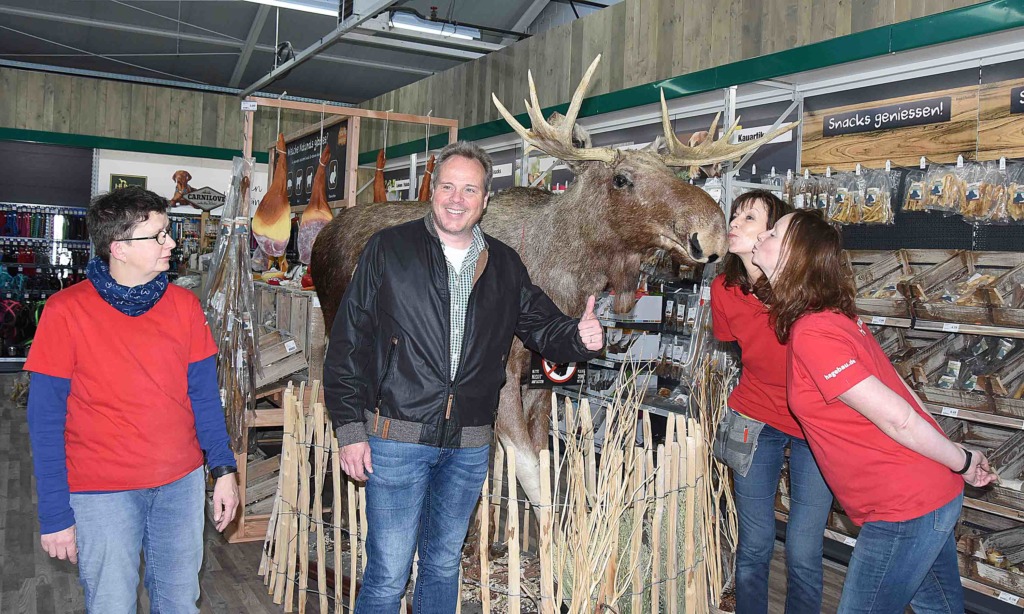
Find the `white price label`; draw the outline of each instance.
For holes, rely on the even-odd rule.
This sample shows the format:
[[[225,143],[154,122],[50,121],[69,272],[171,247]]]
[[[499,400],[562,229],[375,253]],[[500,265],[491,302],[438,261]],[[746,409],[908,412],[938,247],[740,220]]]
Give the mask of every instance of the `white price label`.
[[[856,539],[852,537],[847,536],[843,538],[843,542],[848,546],[852,547],[856,545]]]
[[[1000,590],[998,597],[999,600],[1008,603],[1015,604],[1019,604],[1020,599],[1015,595]]]
[[[227,331],[232,331],[233,329],[233,318],[228,318],[226,324]]]
[[[320,309],[321,305],[320,300],[318,296],[314,296],[312,300],[313,306]]]
[[[879,316],[872,316],[870,324],[875,325],[885,325],[887,321],[887,317]]]
[[[289,340],[283,345],[288,353],[294,353],[297,349],[297,343],[293,340]]]
[[[701,288],[700,295],[700,299],[703,301],[709,301],[711,297],[711,291],[709,286],[705,286]]]
[[[954,417],[959,417],[959,411],[957,408],[947,407],[942,407],[940,411],[941,415],[945,416]]]
[[[258,107],[258,103],[256,101],[252,101],[242,100],[241,103],[241,109],[243,112],[248,111],[257,111]]]
[[[960,331],[960,324],[956,323],[944,323],[942,327],[942,332],[951,332],[955,333]]]

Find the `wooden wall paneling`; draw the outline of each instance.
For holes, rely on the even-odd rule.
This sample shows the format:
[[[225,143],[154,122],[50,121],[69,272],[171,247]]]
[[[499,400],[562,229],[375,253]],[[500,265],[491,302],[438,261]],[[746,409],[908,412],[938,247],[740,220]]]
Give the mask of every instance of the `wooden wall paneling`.
[[[598,54],[602,54],[602,60],[592,77],[588,96],[609,92],[609,68],[611,63],[609,42],[605,37],[604,19],[598,17],[605,17],[606,10],[592,14],[589,18],[577,20],[583,24],[582,30],[583,42],[581,50],[581,63],[579,67],[582,74]],[[531,59],[543,53],[544,41],[539,39],[535,44],[531,45]]]
[[[860,32],[873,28],[879,25],[893,23],[894,15],[894,3],[890,0],[852,0],[852,32]]]
[[[79,122],[77,128],[78,134],[96,135],[98,126],[98,118],[96,114],[98,99],[98,90],[99,80],[90,78],[81,79],[78,103],[78,108]]]
[[[203,93],[201,103],[202,107],[201,116],[201,134],[199,140],[200,146],[213,147],[217,147],[217,134],[219,127],[217,113],[216,95],[212,93]]]
[[[624,80],[628,88],[654,79],[648,77],[651,72],[649,56],[646,52],[646,46],[641,44],[651,27],[650,12],[656,9],[658,3],[645,3],[638,0],[624,0],[627,10],[625,25],[626,29],[625,54],[625,71]]]
[[[55,97],[57,88],[55,82],[57,75],[49,73],[43,75],[43,93],[42,124],[46,130],[53,130],[55,111]]]
[[[984,160],[997,159],[1002,156],[1013,158],[1024,157],[1024,114],[1009,114],[1011,89],[1024,86],[1024,78],[1001,82],[982,85],[980,91],[980,118],[978,144],[978,158]]]
[[[36,130],[40,129],[42,97],[41,93],[44,74],[36,72],[23,72],[19,77],[19,93],[16,111],[16,127],[22,129],[29,129]]]
[[[670,39],[662,39],[661,44],[672,49],[674,58],[667,64],[659,53],[659,61],[657,73],[658,80],[674,74],[684,74],[700,70],[707,67],[711,60],[711,51],[706,39],[711,33],[711,9],[697,0],[684,0],[670,3],[661,2],[663,19],[671,19],[675,27],[664,29],[661,35]]]
[[[571,40],[569,74],[569,80],[573,91],[581,79],[585,71],[594,57],[587,57],[584,47],[585,43],[584,20],[576,20],[571,23]],[[525,87],[525,68],[523,74],[522,87]],[[528,62],[529,58],[517,58],[521,62]],[[536,37],[527,40],[528,43],[532,42]],[[590,94],[592,95],[595,90],[591,87]],[[520,106],[520,111],[523,110]]]
[[[120,91],[121,105],[119,122],[121,138],[131,138],[132,83],[119,83]]]
[[[193,144],[195,114],[194,111],[194,104],[195,92],[179,91],[181,95],[177,116],[177,126],[178,128],[176,142],[182,144]]]
[[[54,78],[53,103],[52,130],[61,133],[65,133],[74,132],[74,128],[71,124],[71,117],[72,101],[71,88],[72,78],[59,75],[49,75]]]
[[[977,136],[977,87],[971,86],[835,108],[804,114],[803,164],[813,172],[823,172],[827,164],[838,170],[852,170],[857,163],[876,168],[883,166],[886,159],[891,159],[894,165],[915,165],[923,154],[936,162],[952,162],[960,152],[967,158],[973,158]],[[951,96],[951,120],[944,123],[838,136],[823,137],[823,122],[826,115],[942,96]]]
[[[6,68],[0,68],[0,126],[15,126],[17,114],[18,92],[18,78],[21,72]]]
[[[626,20],[627,10],[625,4],[620,2],[604,10],[608,15],[606,21],[606,33],[609,43],[609,56],[601,61],[608,61],[608,91],[618,91],[624,88]],[[549,62],[557,61],[557,58],[549,58]]]

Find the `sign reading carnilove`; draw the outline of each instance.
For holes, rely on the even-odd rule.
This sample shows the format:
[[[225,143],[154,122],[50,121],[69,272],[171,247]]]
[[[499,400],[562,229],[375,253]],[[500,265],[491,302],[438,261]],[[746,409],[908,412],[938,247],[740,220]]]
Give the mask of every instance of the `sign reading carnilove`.
[[[823,137],[835,136],[947,122],[951,120],[951,97],[947,96],[858,110],[825,116],[823,128]]]

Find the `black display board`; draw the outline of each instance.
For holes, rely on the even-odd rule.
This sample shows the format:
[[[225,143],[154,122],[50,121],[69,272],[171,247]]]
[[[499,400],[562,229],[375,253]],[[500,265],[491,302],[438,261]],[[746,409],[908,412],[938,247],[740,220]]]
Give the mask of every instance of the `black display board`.
[[[77,148],[18,141],[0,141],[0,158],[3,162],[3,168],[0,172],[0,202],[60,205],[86,207],[91,199],[93,154],[93,149]]]
[[[286,189],[291,206],[300,206],[308,204],[312,191],[314,177],[319,165],[319,160],[324,144],[330,146],[330,158],[326,167],[327,177],[326,181],[327,201],[332,202],[345,200],[345,166],[347,146],[347,121],[342,120],[323,129],[323,134],[317,131],[286,143],[288,179]]]

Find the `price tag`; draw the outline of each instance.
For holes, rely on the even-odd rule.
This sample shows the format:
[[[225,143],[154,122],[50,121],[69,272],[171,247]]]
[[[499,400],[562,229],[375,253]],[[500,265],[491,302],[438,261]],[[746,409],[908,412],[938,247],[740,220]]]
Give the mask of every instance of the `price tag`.
[[[313,304],[314,307],[318,308],[322,307],[321,306],[320,300],[318,296],[314,296],[312,300]]]
[[[248,111],[257,111],[258,107],[258,103],[255,101],[247,101],[243,100],[241,103],[241,109],[243,112]]]
[[[1000,591],[998,597],[999,600],[1008,603],[1015,604],[1019,604],[1019,598],[1015,595],[1008,593],[1004,591]]]
[[[297,349],[297,343],[293,340],[289,340],[283,345],[288,353],[294,353]]]
[[[942,327],[942,332],[951,332],[955,333],[960,331],[960,324],[956,323],[944,323]]]
[[[711,299],[711,295],[710,286],[702,286],[700,293],[700,299],[703,301],[708,301]]]
[[[875,325],[885,325],[887,322],[887,318],[882,316],[872,316],[870,324]]]
[[[852,547],[856,545],[856,539],[852,537],[846,536],[843,539],[844,544],[845,544]]]
[[[959,417],[959,411],[957,408],[947,407],[942,407],[940,411],[941,415],[945,416],[954,417]]]

